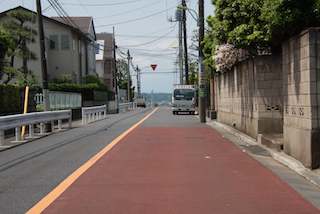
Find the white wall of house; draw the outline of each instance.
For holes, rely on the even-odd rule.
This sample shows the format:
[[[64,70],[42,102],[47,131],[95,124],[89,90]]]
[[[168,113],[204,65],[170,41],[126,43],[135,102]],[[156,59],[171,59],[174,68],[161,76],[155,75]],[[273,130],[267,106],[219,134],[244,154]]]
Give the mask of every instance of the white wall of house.
[[[96,71],[100,78],[103,78],[104,76],[104,62],[103,58],[104,48],[104,40],[97,40],[95,46],[95,51],[96,67]]]
[[[85,42],[83,35],[81,36],[70,28],[68,28],[49,19],[44,18],[43,20],[45,41],[45,47],[47,59],[47,69],[49,81],[50,81],[54,78],[61,78],[63,74],[70,74],[71,76],[72,83],[81,84],[82,82],[82,78],[87,74],[95,74],[96,72],[95,52],[93,47],[94,41],[90,42]],[[28,67],[38,78],[39,85],[42,86],[42,71],[40,58],[40,47],[39,38],[38,34],[35,38],[36,42],[34,43],[27,44],[30,50],[36,54],[38,59],[34,61],[28,61]],[[14,67],[19,68],[22,66],[22,60],[15,56],[14,63]],[[30,26],[38,32],[38,23],[36,20],[36,23],[31,25],[31,23],[25,23],[26,26]],[[17,82],[17,79],[13,79],[8,84],[13,84]],[[10,17],[3,17],[0,21],[8,19]],[[1,82],[6,79],[5,75]],[[86,53],[88,53],[88,57],[86,57]]]

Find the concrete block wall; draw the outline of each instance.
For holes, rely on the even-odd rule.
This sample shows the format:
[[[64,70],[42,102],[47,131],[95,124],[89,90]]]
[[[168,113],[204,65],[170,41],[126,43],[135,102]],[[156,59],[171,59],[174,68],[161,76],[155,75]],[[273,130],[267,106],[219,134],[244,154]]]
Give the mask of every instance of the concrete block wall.
[[[283,125],[283,96],[281,55],[269,56],[259,56],[253,59],[248,60],[238,65],[232,70],[218,76],[217,79],[217,95],[218,121],[230,125],[235,124],[235,128],[255,138],[261,133],[281,133]]]
[[[259,56],[253,59],[248,60],[236,66],[233,70],[217,76],[217,80],[216,99],[218,115],[218,121],[229,125],[235,124],[235,128],[255,138],[262,133],[283,133],[284,152],[297,159],[307,167],[314,169],[320,167],[320,28],[309,28],[298,35],[283,43],[281,55]]]
[[[310,168],[316,168],[320,167],[320,113],[320,56],[320,28],[309,28],[284,43],[282,48],[283,66],[282,64],[283,76],[284,106],[284,125],[283,129],[284,141],[284,151],[301,162],[306,166]]]

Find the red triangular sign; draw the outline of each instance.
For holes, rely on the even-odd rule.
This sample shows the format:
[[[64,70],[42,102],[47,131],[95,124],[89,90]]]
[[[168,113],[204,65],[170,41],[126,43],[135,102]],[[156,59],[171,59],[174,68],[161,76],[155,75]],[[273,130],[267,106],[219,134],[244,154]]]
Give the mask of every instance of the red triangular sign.
[[[157,66],[157,64],[152,64],[151,66],[154,71]]]

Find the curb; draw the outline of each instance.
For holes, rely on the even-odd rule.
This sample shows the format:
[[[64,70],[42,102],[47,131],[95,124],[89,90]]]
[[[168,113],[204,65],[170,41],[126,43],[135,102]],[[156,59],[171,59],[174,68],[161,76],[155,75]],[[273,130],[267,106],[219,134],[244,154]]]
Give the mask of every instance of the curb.
[[[283,152],[279,152],[275,150],[269,148],[263,145],[258,143],[255,139],[229,126],[215,121],[211,121],[209,120],[208,122],[221,128],[227,131],[238,138],[239,139],[244,142],[251,145],[257,145],[269,151],[272,158],[282,164],[286,166],[300,175],[306,179],[310,182],[318,187],[320,187],[320,174],[318,174],[307,168],[301,163],[299,161],[288,155]]]

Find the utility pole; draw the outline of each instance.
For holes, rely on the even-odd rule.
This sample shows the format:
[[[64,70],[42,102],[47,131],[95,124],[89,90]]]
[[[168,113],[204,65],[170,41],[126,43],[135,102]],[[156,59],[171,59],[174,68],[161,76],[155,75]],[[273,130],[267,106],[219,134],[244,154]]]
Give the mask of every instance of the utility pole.
[[[140,71],[141,69],[138,68],[138,64],[137,67],[137,81],[138,95],[142,94],[141,93],[140,84],[141,80]]]
[[[183,12],[180,7],[179,9],[176,10],[175,17],[175,21],[178,21],[179,23],[179,55],[179,80],[181,86],[183,83],[183,56],[182,39],[182,12]],[[173,22],[171,17],[168,21]]]
[[[180,85],[184,84],[183,83],[183,73],[184,69],[183,68],[183,54],[182,39],[182,21],[179,21],[179,65],[180,71],[179,75],[180,77]]]
[[[204,55],[202,51],[203,47],[202,43],[204,36],[204,2],[203,0],[199,0],[199,118],[201,123],[205,123],[206,122],[205,109],[205,71],[203,63],[204,59]]]
[[[183,83],[183,55],[182,38],[182,10],[179,8],[176,12],[176,19],[179,23],[179,54],[179,80],[181,86]]]
[[[151,94],[151,109],[153,106],[153,93],[154,91],[152,89]]]
[[[127,99],[129,103],[131,101],[131,97],[130,84],[130,61],[132,58],[130,56],[129,49],[127,53],[128,55],[127,60],[128,58],[128,66],[127,81],[128,81],[127,86]]]
[[[43,97],[44,107],[44,111],[50,111],[50,104],[49,93],[48,80],[47,69],[46,56],[44,40],[44,35],[43,26],[42,13],[40,0],[37,0],[37,10],[38,28],[39,32],[40,48],[41,61],[42,73]],[[46,132],[51,132],[51,124],[46,122],[45,127]]]
[[[115,71],[115,84],[116,98],[115,98],[117,101],[117,113],[119,113],[119,91],[117,77],[117,68],[116,53],[116,49],[117,47],[115,43],[115,30],[113,26],[113,51]]]
[[[188,86],[189,82],[188,67],[188,62],[187,45],[187,41],[186,24],[186,10],[183,10],[183,26],[184,40],[184,44],[185,66],[185,84],[187,84]],[[185,7],[186,7],[186,5],[185,0],[182,0],[182,6]]]

